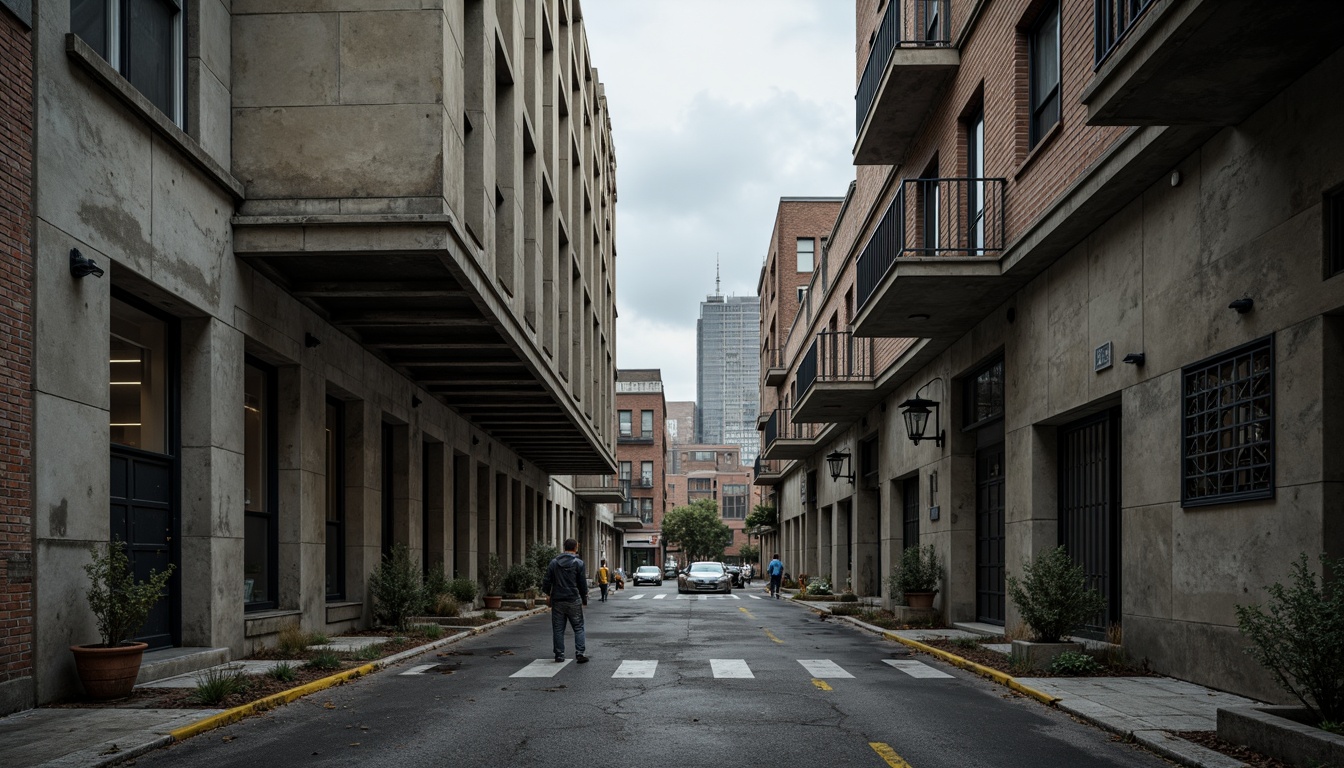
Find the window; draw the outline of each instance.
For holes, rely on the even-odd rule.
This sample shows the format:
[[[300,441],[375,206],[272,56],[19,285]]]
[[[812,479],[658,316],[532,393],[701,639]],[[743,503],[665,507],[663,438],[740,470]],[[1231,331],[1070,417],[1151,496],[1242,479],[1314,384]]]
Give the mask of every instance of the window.
[[[1324,241],[1326,252],[1325,260],[1326,266],[1326,278],[1344,272],[1344,185],[1325,195],[1323,203],[1323,217],[1325,226]]]
[[[716,460],[716,453],[713,451],[692,451],[691,461],[712,462]]]
[[[965,381],[964,406],[964,429],[970,429],[1002,416],[1004,412],[1004,360],[1000,358],[981,369]]]
[[[726,519],[745,519],[747,511],[747,504],[748,494],[746,484],[724,484],[723,492],[722,517]]]
[[[162,454],[169,453],[168,428],[168,328],[166,323],[124,302],[114,299],[111,303],[109,358],[109,409],[110,443]]]
[[[797,238],[797,272],[810,272],[814,270],[815,256],[815,238]]]
[[[919,477],[913,477],[902,481],[903,530],[902,551],[919,546],[919,525],[920,519],[919,510],[920,506],[919,497]]]
[[[619,479],[627,481],[631,479],[632,465],[630,461],[621,461],[619,464]]]
[[[70,0],[71,29],[178,126],[184,126],[183,102],[184,62],[184,14],[179,0]]]
[[[645,524],[653,524],[653,498],[643,498],[637,500],[640,506],[639,511],[640,521]]]
[[[985,239],[984,145],[984,113],[981,109],[967,123],[967,174],[970,180],[968,186],[968,200],[970,245],[973,254],[983,254]]]
[[[645,438],[653,438],[653,411],[647,410],[641,411],[641,436]]]
[[[641,473],[640,477],[641,483],[641,487],[649,488],[653,487],[653,461],[641,461]]]
[[[619,432],[619,436],[624,437],[628,437],[632,436],[632,411],[628,410],[620,410],[618,414]]]
[[[806,302],[808,290],[808,286],[797,286],[797,300],[800,305]]]
[[[688,489],[692,492],[706,492],[712,490],[711,480],[708,478],[690,478],[688,481]]]
[[[1029,147],[1035,147],[1049,129],[1060,120],[1060,20],[1059,5],[1055,1],[1044,11],[1029,34],[1029,93],[1031,109],[1029,132]]]
[[[244,603],[247,610],[274,608],[277,604],[278,567],[277,546],[278,523],[276,514],[277,478],[277,460],[275,411],[276,397],[276,378],[274,369],[249,357],[245,365],[243,416],[244,424]]]
[[[326,401],[326,427],[325,431],[326,465],[326,497],[325,542],[326,596],[328,600],[339,600],[345,597],[344,556],[345,541],[344,536],[345,508],[344,481],[344,422],[343,403],[330,397]]]
[[[938,165],[936,159],[922,175],[918,188],[918,208],[922,233],[922,249],[928,253],[922,255],[935,255],[939,247],[940,234]]]
[[[945,39],[941,32],[940,19],[941,21],[940,7],[945,0],[923,0],[922,4],[924,41],[933,42],[941,41]]]
[[[1273,409],[1274,381],[1273,336],[1268,336],[1182,369],[1183,420],[1182,425],[1182,506],[1186,507],[1251,499],[1271,498],[1273,494]]]

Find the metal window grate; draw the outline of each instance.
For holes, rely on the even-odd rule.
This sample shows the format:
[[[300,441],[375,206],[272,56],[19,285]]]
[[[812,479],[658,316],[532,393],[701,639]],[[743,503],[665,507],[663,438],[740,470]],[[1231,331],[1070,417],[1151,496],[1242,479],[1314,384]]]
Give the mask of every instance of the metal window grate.
[[[919,546],[920,503],[919,498],[919,477],[907,478],[902,483],[902,505],[903,509],[902,532],[902,551]]]
[[[1273,413],[1274,381],[1273,340],[1271,335],[1182,369],[1183,396],[1182,452],[1183,468],[1182,507],[1273,497],[1274,488]]]

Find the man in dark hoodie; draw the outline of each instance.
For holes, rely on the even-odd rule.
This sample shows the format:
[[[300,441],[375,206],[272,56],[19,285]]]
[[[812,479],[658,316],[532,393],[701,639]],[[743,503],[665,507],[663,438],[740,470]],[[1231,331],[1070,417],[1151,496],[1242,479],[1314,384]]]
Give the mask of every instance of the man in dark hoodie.
[[[552,612],[553,648],[556,663],[565,661],[564,636],[567,621],[574,629],[576,660],[580,664],[587,663],[583,608],[588,603],[588,590],[585,563],[577,556],[578,542],[571,538],[563,542],[564,551],[550,562],[541,586],[542,592],[547,595]]]

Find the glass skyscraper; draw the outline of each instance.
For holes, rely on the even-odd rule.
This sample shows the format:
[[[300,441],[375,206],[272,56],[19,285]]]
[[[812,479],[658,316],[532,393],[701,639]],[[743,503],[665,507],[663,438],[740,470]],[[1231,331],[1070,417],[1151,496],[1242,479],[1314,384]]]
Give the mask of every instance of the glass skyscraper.
[[[760,316],[759,296],[729,297],[714,294],[701,303],[697,331],[697,389],[696,442],[703,444],[731,444],[740,446],[740,460],[745,465],[753,464],[759,451],[759,434],[755,426],[759,408]]]

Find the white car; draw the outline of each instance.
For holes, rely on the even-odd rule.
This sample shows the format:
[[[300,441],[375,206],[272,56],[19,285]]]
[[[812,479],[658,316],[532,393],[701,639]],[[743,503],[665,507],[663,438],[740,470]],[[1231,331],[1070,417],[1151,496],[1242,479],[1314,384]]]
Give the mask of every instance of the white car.
[[[655,566],[640,566],[634,571],[633,578],[633,585],[638,586],[642,583],[647,583],[661,586],[663,581],[663,576],[661,571]]]

